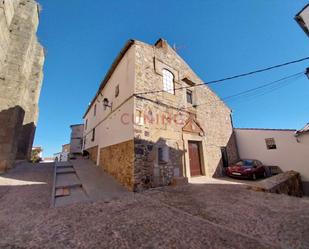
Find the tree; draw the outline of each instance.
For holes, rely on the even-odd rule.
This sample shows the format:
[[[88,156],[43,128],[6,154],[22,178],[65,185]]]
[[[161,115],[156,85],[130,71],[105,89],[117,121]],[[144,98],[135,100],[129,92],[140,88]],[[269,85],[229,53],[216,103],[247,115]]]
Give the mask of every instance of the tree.
[[[41,148],[37,147],[35,148],[33,148],[31,153],[31,157],[30,161],[33,163],[37,163],[41,161],[43,159],[40,156],[40,154],[43,150]]]

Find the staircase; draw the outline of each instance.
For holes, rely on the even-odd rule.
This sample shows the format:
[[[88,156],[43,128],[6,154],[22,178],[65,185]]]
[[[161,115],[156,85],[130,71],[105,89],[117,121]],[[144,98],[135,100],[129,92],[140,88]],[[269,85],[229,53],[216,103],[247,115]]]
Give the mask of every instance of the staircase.
[[[59,207],[71,204],[88,201],[89,199],[77,174],[72,163],[70,162],[56,162],[54,172],[54,181],[52,194],[52,198],[51,207]]]

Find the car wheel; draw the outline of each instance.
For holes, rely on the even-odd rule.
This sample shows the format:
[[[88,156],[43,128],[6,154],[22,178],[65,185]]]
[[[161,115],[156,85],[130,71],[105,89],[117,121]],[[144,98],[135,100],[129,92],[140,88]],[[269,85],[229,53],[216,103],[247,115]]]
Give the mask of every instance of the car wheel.
[[[256,180],[257,179],[256,174],[253,174],[252,177],[253,180]]]

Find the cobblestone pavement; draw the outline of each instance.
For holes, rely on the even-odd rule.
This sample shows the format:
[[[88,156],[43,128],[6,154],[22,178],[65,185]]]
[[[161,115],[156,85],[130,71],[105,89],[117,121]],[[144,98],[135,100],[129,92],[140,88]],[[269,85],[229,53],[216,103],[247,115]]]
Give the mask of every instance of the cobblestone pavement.
[[[225,186],[225,190],[215,185],[191,185],[183,187],[171,187],[148,191],[108,202],[101,201],[77,204],[59,208],[50,208],[52,175],[54,170],[50,164],[35,166],[29,164],[18,166],[7,174],[0,176],[0,248],[130,248],[259,248],[308,248],[308,218],[308,200],[253,192],[239,186]],[[257,214],[257,218],[253,218],[253,214]]]

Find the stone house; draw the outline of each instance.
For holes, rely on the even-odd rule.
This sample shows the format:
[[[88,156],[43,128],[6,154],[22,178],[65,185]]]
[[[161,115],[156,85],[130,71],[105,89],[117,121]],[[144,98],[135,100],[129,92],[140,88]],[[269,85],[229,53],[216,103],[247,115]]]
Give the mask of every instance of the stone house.
[[[38,115],[38,104],[43,76],[44,52],[43,48],[37,38],[36,33],[39,22],[39,7],[36,1],[32,0],[2,0],[0,3],[0,172],[3,172],[12,166],[15,160],[23,160],[30,159]]]
[[[165,40],[159,39],[153,46],[136,40],[129,40],[116,58],[101,84],[95,96],[84,114],[84,149],[90,153],[90,158],[123,185],[134,192],[147,188],[167,185],[196,176],[204,175],[210,177],[222,175],[222,165],[238,160],[238,155],[235,142],[231,117],[231,111],[212,90],[210,90],[177,53]]]

